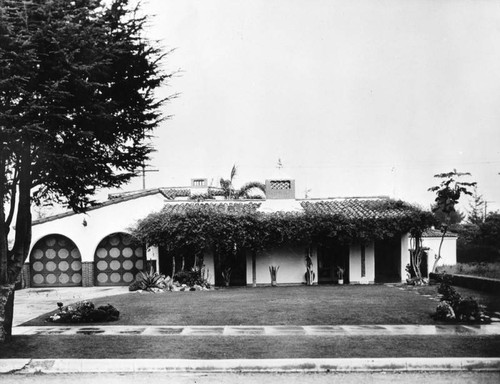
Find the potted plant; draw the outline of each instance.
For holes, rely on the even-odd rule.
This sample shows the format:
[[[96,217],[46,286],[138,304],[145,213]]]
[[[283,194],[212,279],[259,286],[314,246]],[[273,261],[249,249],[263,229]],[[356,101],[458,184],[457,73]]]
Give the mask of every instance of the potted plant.
[[[274,266],[272,264],[269,268],[271,279],[271,286],[275,287],[276,285],[277,287],[277,272],[279,268],[279,266]]]
[[[337,266],[337,270],[338,284],[342,285],[344,282],[344,268],[340,267],[342,266]]]
[[[227,286],[228,288],[230,284],[231,272],[231,267],[226,267],[222,272],[222,276],[224,280],[226,288]]]
[[[313,282],[315,278],[315,274],[313,270],[313,265],[311,257],[309,251],[308,251],[306,255],[306,274],[305,272],[306,285],[311,286],[309,285],[313,285]]]

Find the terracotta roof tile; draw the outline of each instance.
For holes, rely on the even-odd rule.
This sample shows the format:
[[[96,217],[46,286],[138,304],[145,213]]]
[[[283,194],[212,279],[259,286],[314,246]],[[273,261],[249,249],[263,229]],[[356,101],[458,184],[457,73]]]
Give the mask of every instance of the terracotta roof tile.
[[[306,213],[340,215],[350,218],[391,218],[404,216],[414,211],[414,208],[404,203],[382,198],[374,199],[348,198],[346,199],[329,200],[319,201],[303,201],[301,204]]]
[[[173,214],[184,214],[188,212],[209,213],[209,212],[228,213],[252,213],[257,211],[261,204],[262,203],[250,202],[218,202],[214,203],[206,202],[198,203],[200,202],[173,202],[166,204],[163,210],[164,213]]]
[[[422,237],[437,237],[441,238],[442,237],[442,233],[441,231],[437,229],[429,228],[422,233]],[[456,233],[452,232],[447,232],[445,235],[445,237],[458,237],[458,235]]]

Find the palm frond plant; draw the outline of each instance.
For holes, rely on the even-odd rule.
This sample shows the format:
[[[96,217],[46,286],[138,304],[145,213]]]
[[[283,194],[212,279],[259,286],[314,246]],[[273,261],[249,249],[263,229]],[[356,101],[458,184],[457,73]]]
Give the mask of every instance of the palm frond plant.
[[[219,182],[220,184],[221,189],[223,190],[223,194],[226,199],[230,199],[234,197],[235,195],[235,190],[233,184],[234,179],[237,173],[237,168],[235,164],[234,164],[231,170],[230,177],[231,178],[227,179],[221,178]]]
[[[224,280],[225,284],[226,288],[227,287],[230,285],[231,273],[232,272],[231,267],[226,267],[222,272],[222,276]]]
[[[236,192],[236,198],[253,199],[260,199],[265,198],[266,194],[266,189],[265,184],[260,182],[254,181],[253,182],[249,182],[245,184],[239,189]],[[255,194],[258,190],[261,194]]]
[[[337,266],[337,270],[338,284],[343,284],[344,280],[344,273],[345,269],[343,267],[339,266]]]
[[[271,279],[271,286],[277,286],[277,273],[279,269],[279,266],[270,265],[269,268]]]
[[[306,281],[306,285],[313,285],[314,280],[315,278],[315,274],[313,270],[313,264],[311,256],[311,252],[310,249],[307,249],[306,254],[305,260],[306,262],[306,271],[305,275]]]

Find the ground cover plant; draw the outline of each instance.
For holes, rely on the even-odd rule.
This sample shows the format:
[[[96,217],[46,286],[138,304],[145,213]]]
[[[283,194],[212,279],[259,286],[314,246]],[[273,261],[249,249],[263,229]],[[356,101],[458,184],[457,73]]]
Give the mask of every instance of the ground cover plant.
[[[132,293],[96,299],[94,304],[102,305],[112,302],[116,307],[121,309],[120,319],[113,324],[120,325],[346,325],[373,324],[435,324],[430,315],[434,312],[436,303],[425,297],[384,285],[328,285],[326,286],[288,286],[248,288],[244,287],[192,292],[155,294],[145,293]],[[52,325],[44,321],[49,314],[30,321],[24,325]]]

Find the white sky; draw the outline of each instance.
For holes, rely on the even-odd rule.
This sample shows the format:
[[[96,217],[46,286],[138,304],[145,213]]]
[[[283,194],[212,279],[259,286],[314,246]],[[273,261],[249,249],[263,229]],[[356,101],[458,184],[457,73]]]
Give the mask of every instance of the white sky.
[[[471,172],[490,209],[500,209],[500,1],[362,0],[144,0],[143,11],[156,17],[151,21],[150,36],[161,40],[166,49],[177,48],[165,61],[166,71],[182,70],[161,93],[165,95],[178,92],[181,96],[165,106],[164,114],[174,116],[158,128],[153,143],[157,150],[150,164],[160,172],[147,174],[147,187],[188,185],[191,178],[205,177],[216,182],[221,176],[228,177],[233,163],[238,166],[237,186],[248,181],[263,181],[275,172],[277,160],[281,157],[286,173],[296,179],[297,197],[302,198],[307,187],[310,197],[388,195],[428,207],[434,195],[426,190],[438,182],[432,175],[454,169]],[[142,180],[138,178],[122,190],[142,189]]]

